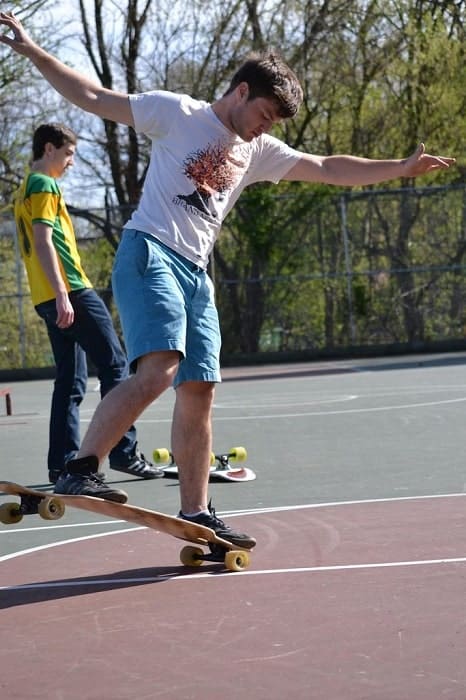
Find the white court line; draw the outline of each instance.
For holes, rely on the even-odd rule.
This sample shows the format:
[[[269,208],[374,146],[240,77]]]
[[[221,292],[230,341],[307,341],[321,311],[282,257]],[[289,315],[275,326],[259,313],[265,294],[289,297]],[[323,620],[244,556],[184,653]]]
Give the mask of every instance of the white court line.
[[[351,394],[328,398],[321,398],[317,397],[313,399],[306,398],[298,399],[295,393],[293,400],[288,400],[283,394],[275,399],[270,397],[262,403],[254,399],[234,403],[226,402],[215,402],[213,406],[214,410],[220,410],[240,409],[244,410],[257,409],[267,407],[267,409],[274,400],[282,407],[299,406],[309,406],[327,404],[343,403],[356,400],[362,398],[357,394]]]
[[[0,591],[16,591],[36,589],[47,589],[67,587],[82,587],[110,585],[135,584],[157,582],[164,580],[182,581],[205,578],[231,577],[233,572],[206,572],[197,574],[185,574],[181,573],[167,574],[151,577],[115,578],[103,579],[105,578],[70,581],[64,581],[27,584],[8,586],[0,586]],[[419,566],[435,566],[462,563],[466,563],[466,556],[456,558],[389,562],[311,567],[302,567],[278,569],[248,570],[235,572],[233,577],[242,576],[254,576],[284,574],[320,573],[326,572],[408,567]]]
[[[227,511],[223,511],[220,515],[229,517],[249,515],[307,509],[312,509],[341,506],[380,503],[386,503],[403,501],[424,500],[447,498],[451,498],[466,497],[466,492],[457,492],[459,493],[435,494],[412,496],[402,496],[371,499],[363,499],[333,502],[327,502],[289,506],[277,506],[243,510]]]
[[[95,521],[97,522],[90,521],[82,523],[63,524],[55,525],[43,526],[24,528],[18,528],[7,530],[0,530],[0,535],[9,535],[18,533],[42,531],[45,530],[68,529],[73,528],[113,525],[117,523],[126,523],[127,521],[116,519],[111,519],[104,521]],[[0,563],[2,560],[0,556]]]
[[[309,567],[300,567],[281,569],[270,569],[235,572],[235,576],[246,575],[250,576],[280,574],[303,573],[318,573],[336,571],[348,571],[418,566],[431,566],[466,563],[466,557],[387,562]],[[29,584],[14,586],[0,586],[0,591],[7,591],[74,586],[96,586],[109,585],[147,583],[163,580],[185,580],[203,578],[214,578],[220,576],[231,576],[231,572],[208,572],[195,574],[167,574],[153,577],[97,579],[93,580]],[[412,496],[324,503],[248,510],[231,512],[228,517],[236,515],[251,515],[255,514],[314,508],[332,507],[346,505],[379,503],[465,497],[466,493],[454,493],[452,494],[436,494],[428,496]],[[72,543],[139,530],[148,529],[144,527],[135,526],[110,532],[90,535],[47,544],[16,552],[0,557],[0,563],[28,554]],[[114,522],[126,522],[124,521],[110,521]]]
[[[11,553],[0,557],[0,563],[25,555],[72,543],[81,542],[87,540],[99,538],[129,532],[134,530],[147,529],[143,527],[135,526],[128,528],[105,533],[95,533],[91,535],[50,543]]]
[[[214,409],[232,409],[236,408],[245,409],[268,407],[273,403],[283,406],[305,406],[318,404],[339,403],[358,400],[372,400],[378,398],[396,397],[417,396],[456,392],[464,392],[466,385],[444,385],[446,386],[423,387],[408,387],[404,386],[397,389],[386,389],[380,388],[374,391],[326,396],[320,393],[313,399],[309,399],[309,391],[286,393],[268,395],[266,400],[262,402],[254,398],[231,401],[224,398],[216,399],[214,403]]]
[[[437,494],[410,496],[390,497],[374,499],[362,499],[354,500],[285,506],[275,506],[231,511],[225,510],[217,514],[223,516],[233,517],[299,510],[358,505],[418,500],[428,500],[433,499],[466,497],[466,492],[457,492],[459,493]],[[25,528],[19,528],[0,530],[0,535],[12,535],[17,533],[34,532],[41,530],[52,530],[99,526],[106,526],[118,524],[127,524],[126,520],[110,519],[103,521],[89,521],[82,523],[62,524]],[[122,530],[118,530],[100,535],[83,536],[82,540],[107,534],[116,534],[134,529],[148,529],[143,526],[135,526]],[[73,540],[66,540],[57,544],[80,541],[81,537]],[[38,549],[45,548],[50,545],[39,546]],[[16,555],[6,555],[7,559]],[[4,558],[0,557],[0,564]],[[32,549],[27,551],[36,551]]]
[[[418,385],[404,386],[397,389],[379,387],[373,392],[364,392],[356,394],[345,394],[309,399],[308,393],[302,395],[308,399],[303,402],[296,399],[292,401],[288,398],[291,394],[281,393],[275,398],[276,402],[282,406],[287,405],[306,405],[344,402],[349,401],[389,397],[407,395],[414,393],[418,395],[423,394],[440,393],[446,391],[462,392],[466,388],[465,384],[450,385],[449,384],[424,387],[419,387]],[[250,403],[242,401],[239,403],[235,401],[230,403],[223,398],[219,397],[215,400],[214,408],[221,410],[226,410],[240,407],[250,409],[263,407],[264,403]],[[359,411],[390,410],[397,408],[436,405],[440,403],[448,403],[448,400],[431,403],[424,403],[396,406],[380,407],[376,409],[358,409]],[[89,422],[95,410],[95,406],[87,407],[82,406],[80,410],[81,417],[84,422]],[[141,417],[137,420],[149,423],[160,422],[171,422],[172,405],[164,408],[171,413],[169,418],[145,418]],[[26,417],[30,419],[48,419],[48,413],[35,412],[26,414],[18,414],[18,417]],[[324,415],[332,415],[339,412],[323,412]],[[310,414],[299,414],[302,415],[321,415],[321,412]],[[281,417],[278,413],[268,417]],[[147,413],[158,409],[148,408]],[[464,401],[466,398],[461,398],[456,401]],[[228,420],[225,418],[217,418],[217,420]],[[264,405],[270,405],[271,399]],[[244,415],[237,418],[244,419]],[[286,403],[282,402],[284,397]],[[232,420],[234,416],[227,419]],[[86,418],[86,414],[91,417]]]
[[[248,408],[249,412],[247,415],[219,416],[214,415],[211,419],[215,422],[226,421],[256,420],[262,420],[290,418],[300,418],[320,416],[326,416],[367,413],[372,413],[395,410],[399,410],[428,407],[466,402],[466,397],[438,401],[391,405],[376,407],[367,407],[326,411],[262,414],[255,414],[252,407]],[[159,423],[172,423],[172,417],[166,418],[146,418],[142,417],[138,419],[138,423],[144,423],[148,424]],[[91,422],[84,418],[83,422]]]

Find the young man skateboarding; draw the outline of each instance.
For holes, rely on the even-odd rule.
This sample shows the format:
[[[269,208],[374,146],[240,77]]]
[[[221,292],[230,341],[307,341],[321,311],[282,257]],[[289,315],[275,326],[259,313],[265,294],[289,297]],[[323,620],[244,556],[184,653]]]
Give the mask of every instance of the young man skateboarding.
[[[78,477],[85,483],[95,472],[114,442],[142,412],[170,386],[175,385],[176,397],[172,427],[172,451],[180,472],[181,516],[211,527],[220,535],[236,544],[251,547],[255,538],[231,530],[208,506],[208,482],[211,447],[211,414],[215,383],[220,381],[219,361],[220,335],[211,282],[206,273],[207,262],[223,220],[245,187],[259,181],[298,180],[343,185],[367,185],[394,178],[419,176],[432,170],[449,167],[455,159],[427,155],[422,144],[411,157],[401,160],[371,160],[344,155],[327,157],[297,152],[267,133],[278,120],[295,115],[303,98],[298,79],[275,53],[254,56],[237,70],[225,95],[212,104],[164,91],[130,95],[106,89],[48,54],[33,42],[13,13],[0,13],[0,22],[11,30],[12,36],[3,35],[0,40],[28,58],[56,90],[73,104],[102,118],[130,126],[152,139],[152,154],[140,203],[125,227],[114,265],[113,284],[129,358],[137,372],[103,399],[96,410],[76,460],[68,465],[69,476],[57,482],[56,491],[65,494]]]

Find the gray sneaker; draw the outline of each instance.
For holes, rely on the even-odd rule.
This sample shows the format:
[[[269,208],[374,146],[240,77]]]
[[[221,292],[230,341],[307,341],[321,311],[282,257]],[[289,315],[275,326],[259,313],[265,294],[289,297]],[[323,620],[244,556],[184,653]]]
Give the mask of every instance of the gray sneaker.
[[[58,478],[54,488],[54,493],[66,495],[81,495],[90,496],[120,503],[124,503],[128,500],[128,496],[125,491],[106,485],[98,473],[98,461],[96,457],[90,455],[90,457],[75,459],[67,463],[66,467],[66,471],[62,472]]]
[[[236,532],[215,514],[215,510],[209,501],[208,507],[209,513],[202,513],[193,517],[189,517],[185,515],[180,511],[178,517],[183,519],[189,522],[193,522],[211,528],[220,537],[230,542],[236,546],[246,549],[252,549],[256,544],[256,539],[244,533]]]

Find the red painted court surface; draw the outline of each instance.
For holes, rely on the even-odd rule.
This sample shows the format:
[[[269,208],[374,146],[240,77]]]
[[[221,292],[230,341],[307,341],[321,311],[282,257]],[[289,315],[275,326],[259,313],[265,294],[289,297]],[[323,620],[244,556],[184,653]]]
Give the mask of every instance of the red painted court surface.
[[[55,524],[31,516],[14,526],[0,525],[0,700],[392,700],[466,700],[466,513],[465,446],[466,352],[447,355],[369,359],[230,369],[217,389],[214,411],[214,448],[221,451],[244,444],[248,452],[247,466],[257,472],[257,480],[241,484],[214,483],[209,489],[215,507],[226,521],[254,535],[258,542],[248,570],[231,574],[214,565],[187,570],[178,561],[183,543],[162,534],[70,509]],[[0,415],[1,479],[47,490],[46,460],[51,379],[11,383],[12,415]],[[130,503],[172,514],[180,508],[177,480],[159,479],[149,483],[112,473],[105,464],[108,479],[128,491]],[[169,445],[173,395],[168,391],[163,400],[152,404],[137,422],[138,440],[144,453]],[[81,412],[83,433],[100,398],[91,381]]]
[[[275,509],[253,510],[234,516],[234,524],[245,528],[259,539],[249,570],[228,574],[216,565],[187,570],[177,562],[181,542],[150,530],[134,528],[56,543],[4,556],[0,568],[1,601],[0,696],[9,700],[48,698],[55,700],[149,700],[278,699],[315,700],[464,700],[466,696],[466,496],[462,495],[393,499]]]

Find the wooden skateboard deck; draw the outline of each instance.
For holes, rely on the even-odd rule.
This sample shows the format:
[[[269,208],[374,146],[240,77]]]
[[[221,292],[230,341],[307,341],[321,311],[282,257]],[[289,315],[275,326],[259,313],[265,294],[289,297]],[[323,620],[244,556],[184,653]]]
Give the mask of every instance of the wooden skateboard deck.
[[[212,453],[211,458],[211,464],[209,476],[209,481],[213,482],[220,481],[238,482],[251,481],[256,479],[256,475],[252,469],[242,466],[236,466],[236,462],[244,462],[247,458],[247,450],[243,447],[236,447],[231,449],[226,453],[222,453],[218,454]],[[178,467],[175,462],[173,455],[167,448],[159,448],[153,451],[153,461],[158,464],[163,471],[166,478],[178,478]]]
[[[140,507],[82,495],[63,495],[39,491],[11,482],[0,482],[0,492],[18,497],[20,502],[3,503],[0,507],[0,522],[7,524],[19,522],[23,516],[37,513],[46,520],[55,520],[63,516],[67,506],[100,514],[150,528],[197,545],[208,547],[210,552],[206,553],[198,547],[184,547],[180,553],[181,562],[188,566],[199,566],[203,561],[224,562],[226,568],[233,571],[243,570],[249,565],[249,552],[217,536],[213,529],[172,516]]]

